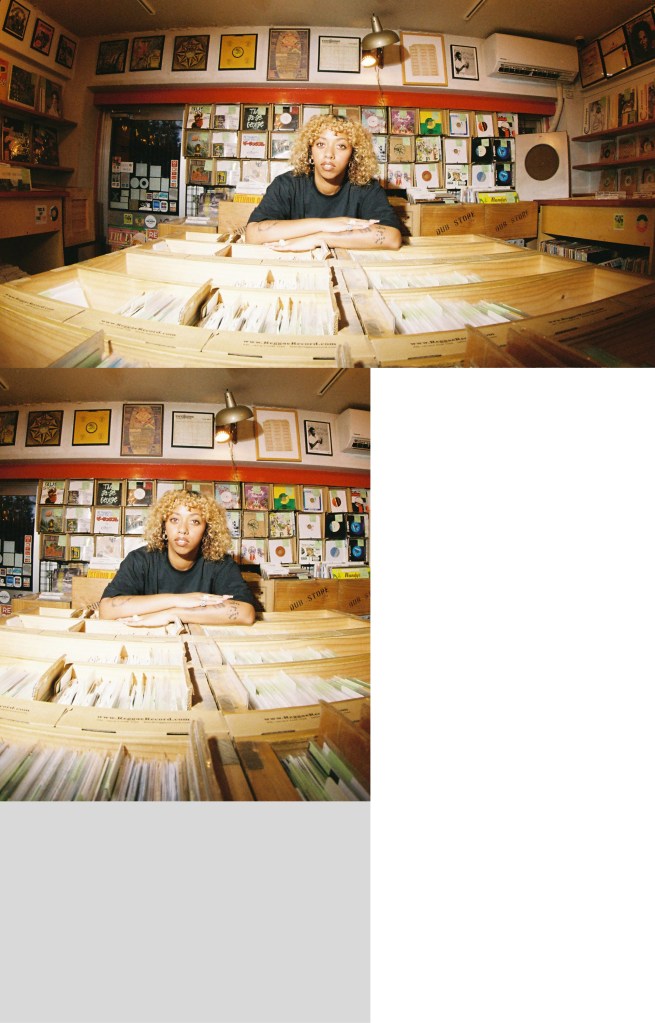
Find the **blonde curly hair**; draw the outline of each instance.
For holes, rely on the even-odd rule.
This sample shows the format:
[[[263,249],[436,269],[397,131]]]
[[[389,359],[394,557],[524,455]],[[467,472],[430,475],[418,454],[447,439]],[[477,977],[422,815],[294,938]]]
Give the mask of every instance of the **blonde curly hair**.
[[[340,116],[330,115],[315,115],[296,133],[290,153],[290,161],[294,175],[308,175],[313,171],[310,163],[311,147],[324,131],[331,131],[346,138],[354,150],[348,166],[348,178],[351,183],[362,186],[368,184],[378,173],[378,162],[376,158],[370,133],[361,125]]]
[[[201,552],[205,559],[211,561],[220,561],[231,549],[231,536],[227,523],[225,510],[212,499],[198,493],[184,490],[173,490],[165,493],[152,508],[145,526],[144,535],[148,549],[162,551],[168,548],[164,532],[164,525],[167,519],[178,506],[184,506],[199,513],[206,521],[207,525],[201,544]]]

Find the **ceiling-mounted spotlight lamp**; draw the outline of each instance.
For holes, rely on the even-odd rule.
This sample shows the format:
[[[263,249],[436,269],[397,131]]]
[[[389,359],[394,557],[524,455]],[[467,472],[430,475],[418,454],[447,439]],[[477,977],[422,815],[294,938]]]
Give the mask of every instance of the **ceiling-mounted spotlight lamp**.
[[[384,30],[377,16],[373,14],[371,18],[372,31],[361,40],[362,52],[361,66],[376,66],[381,69],[384,65],[383,48],[400,42],[398,34],[391,30]]]
[[[237,437],[237,423],[253,417],[253,410],[246,406],[237,404],[231,392],[226,389],[225,394],[225,407],[216,413],[214,422],[215,426],[215,442],[220,443],[231,441],[235,444]]]

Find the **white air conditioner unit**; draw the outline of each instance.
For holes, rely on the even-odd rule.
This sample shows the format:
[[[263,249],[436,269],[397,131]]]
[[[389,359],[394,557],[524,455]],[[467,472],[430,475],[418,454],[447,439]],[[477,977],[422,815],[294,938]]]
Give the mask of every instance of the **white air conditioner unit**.
[[[340,452],[360,453],[367,454],[370,450],[370,412],[353,409],[347,409],[338,416],[335,425],[337,442]]]
[[[487,74],[493,77],[510,77],[567,83],[573,83],[578,73],[578,54],[575,46],[499,33],[494,33],[482,42],[484,65]]]

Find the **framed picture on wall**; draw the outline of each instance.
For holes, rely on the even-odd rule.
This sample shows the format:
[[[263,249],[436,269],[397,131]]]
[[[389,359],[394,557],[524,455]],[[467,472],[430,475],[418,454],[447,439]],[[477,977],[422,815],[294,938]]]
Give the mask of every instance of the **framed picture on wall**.
[[[267,69],[267,81],[309,81],[309,45],[310,29],[301,28],[270,28],[269,33],[269,39]]]
[[[174,411],[172,415],[172,426],[171,447],[214,448],[214,416],[212,412],[196,412]]]
[[[126,66],[128,46],[128,39],[123,39],[119,40],[114,40],[102,41],[99,44],[96,68],[96,75],[109,74],[116,74],[125,72]]]
[[[256,460],[291,461],[301,461],[301,457],[297,411],[293,409],[259,408],[253,408],[255,423]]]
[[[15,445],[16,441],[18,414],[18,410],[10,411],[0,412],[0,446],[11,446]]]
[[[161,69],[165,38],[164,34],[159,36],[136,37],[132,40],[132,45],[129,71],[152,71]]]
[[[331,431],[329,422],[323,422],[304,419],[305,449],[307,454],[330,456],[333,454],[332,448]]]
[[[410,33],[400,32],[403,85],[410,85],[447,86],[448,80],[446,65],[444,39],[443,35],[431,33]]]
[[[72,442],[73,446],[84,445],[108,445],[110,436],[111,409],[101,410],[75,410]]]
[[[31,42],[31,48],[47,56],[49,54],[54,34],[54,27],[40,18],[37,18]]]
[[[580,73],[580,79],[582,87],[586,87],[596,83],[604,79],[605,75],[599,41],[596,40],[584,47],[579,50],[578,57]]]
[[[190,36],[177,36],[174,40],[172,64],[171,71],[203,71],[207,69],[209,41],[209,35],[192,35]]]
[[[3,26],[3,31],[11,35],[20,40],[24,39],[28,22],[30,17],[30,10],[25,6],[15,0],[10,0]]]
[[[359,37],[319,36],[318,49],[318,64],[317,71],[322,72],[333,72],[360,73],[361,67],[361,41]]]
[[[77,43],[65,35],[61,34],[58,43],[55,61],[62,66],[70,70],[73,66],[76,52]]]
[[[56,410],[52,411],[36,411],[28,412],[25,446],[51,447],[60,446],[63,420],[63,410]]]
[[[629,22],[625,25],[629,49],[633,65],[637,65],[655,59],[655,21],[652,9],[645,11],[637,18]]]
[[[121,437],[121,456],[161,456],[163,439],[163,404],[124,404]]]
[[[466,46],[459,44],[451,44],[450,48],[451,54],[451,63],[452,75],[454,79],[462,79],[479,80],[477,54],[477,48],[473,46]]]
[[[221,35],[218,65],[218,70],[254,70],[256,66],[257,46],[258,34],[239,34],[235,35]]]

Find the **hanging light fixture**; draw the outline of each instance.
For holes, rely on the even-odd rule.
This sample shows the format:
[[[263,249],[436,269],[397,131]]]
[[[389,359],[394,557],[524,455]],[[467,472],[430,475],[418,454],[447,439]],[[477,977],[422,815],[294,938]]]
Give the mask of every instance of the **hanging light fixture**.
[[[398,34],[391,30],[384,30],[377,16],[373,14],[371,18],[372,31],[361,40],[362,52],[361,66],[377,66],[381,69],[384,65],[383,49],[400,41]]]
[[[237,423],[253,417],[253,410],[246,406],[237,404],[230,390],[225,390],[225,407],[215,414],[215,441],[219,443],[230,442],[235,443],[237,438]]]

